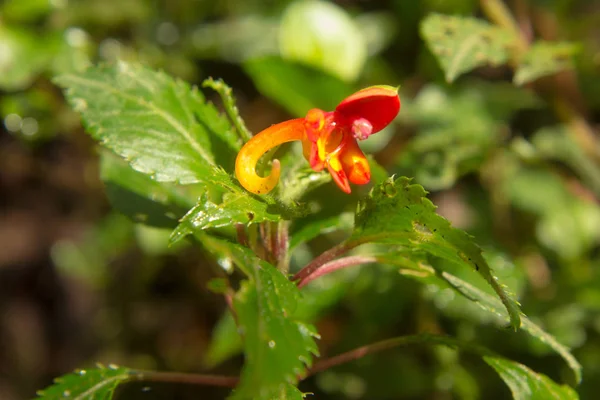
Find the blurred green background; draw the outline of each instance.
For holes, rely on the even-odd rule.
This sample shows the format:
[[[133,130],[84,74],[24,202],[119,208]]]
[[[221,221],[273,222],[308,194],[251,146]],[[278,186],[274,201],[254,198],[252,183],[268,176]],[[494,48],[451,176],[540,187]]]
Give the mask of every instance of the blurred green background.
[[[101,174],[109,166],[99,164],[98,150],[51,79],[58,74],[81,70],[89,64],[119,60],[137,61],[198,85],[209,76],[223,79],[233,88],[243,118],[254,133],[280,120],[304,115],[310,107],[331,109],[346,95],[371,84],[401,85],[402,109],[396,123],[365,142],[364,147],[389,172],[412,177],[429,191],[440,213],[475,236],[500,278],[519,296],[524,312],[572,350],[583,365],[584,380],[578,390],[582,398],[593,399],[600,389],[600,173],[597,136],[588,137],[592,147],[583,145],[575,125],[596,129],[600,120],[600,2],[581,0],[511,0],[507,2],[526,38],[567,40],[580,46],[573,69],[524,87],[513,86],[511,67],[481,67],[448,85],[438,63],[420,36],[419,22],[431,12],[484,17],[477,0],[312,1],[232,0],[5,0],[0,6],[0,383],[0,400],[28,399],[58,375],[99,362],[161,370],[237,374],[243,361],[222,298],[205,287],[221,267],[190,243],[168,248],[169,229],[140,225],[111,209]],[[509,334],[454,292],[415,285],[388,267],[351,269],[322,279],[318,287],[305,289],[321,335],[321,354],[330,356],[376,340],[418,332],[442,333],[479,343],[564,383],[570,375],[561,358],[519,334]],[[299,387],[321,399],[509,399],[509,389],[481,360],[444,348],[414,347],[379,354],[324,372],[303,382]],[[143,384],[130,384],[123,388],[122,398],[225,398],[228,390],[158,385],[142,392]],[[311,196],[316,199],[336,199],[322,204],[319,218],[335,215],[342,208],[351,212],[364,189],[344,197],[332,185]],[[297,246],[291,266],[296,269],[344,237],[343,230]],[[301,220],[292,225],[292,235],[308,221]],[[566,116],[558,103],[572,106]],[[217,103],[215,93],[205,93]]]

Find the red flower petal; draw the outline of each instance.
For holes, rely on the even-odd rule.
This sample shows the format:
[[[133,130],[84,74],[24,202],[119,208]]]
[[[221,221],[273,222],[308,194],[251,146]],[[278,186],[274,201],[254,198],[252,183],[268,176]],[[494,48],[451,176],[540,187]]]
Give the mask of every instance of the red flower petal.
[[[400,100],[396,88],[389,86],[382,85],[380,86],[374,86],[360,90],[343,100],[336,108],[336,113],[350,126],[357,120],[362,118],[368,121],[372,126],[372,130],[371,134],[380,131],[394,119],[400,110]]]

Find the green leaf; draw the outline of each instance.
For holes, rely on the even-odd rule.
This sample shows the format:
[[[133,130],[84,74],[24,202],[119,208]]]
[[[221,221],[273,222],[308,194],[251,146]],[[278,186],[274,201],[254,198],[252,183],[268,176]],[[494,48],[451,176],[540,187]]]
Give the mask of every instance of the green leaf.
[[[250,250],[238,245],[202,234],[203,244],[210,250],[223,257],[230,257],[250,278],[242,283],[241,288],[236,294],[233,302],[237,317],[238,327],[243,337],[245,361],[240,383],[232,398],[237,399],[272,399],[275,393],[289,393],[288,383],[293,385],[312,363],[312,356],[319,353],[314,339],[317,335],[313,327],[294,320],[293,315],[300,297],[299,289],[273,266],[257,258]]]
[[[576,400],[580,398],[575,391],[570,387],[566,385],[559,385],[546,376],[536,372],[521,364],[507,359],[485,356],[484,359],[487,364],[494,368],[504,381],[509,387],[515,400],[547,400],[551,399],[558,400]]]
[[[600,239],[600,208],[592,202],[585,201],[573,194],[561,179],[557,175],[546,169],[528,167],[516,169],[505,180],[503,189],[511,203],[520,208],[538,216],[535,234],[539,242],[565,259],[572,259],[580,256],[594,247]],[[595,167],[583,162],[577,166],[582,169],[588,167],[587,172],[592,176]],[[563,143],[564,151],[568,151],[568,143]]]
[[[348,230],[352,228],[352,219],[350,213],[341,213],[341,214],[323,219],[319,219],[309,222],[291,235],[291,239],[289,245],[289,252],[293,251],[300,244],[305,243],[321,235],[340,230]]]
[[[558,176],[546,169],[538,168],[520,168],[513,171],[505,181],[502,190],[509,201],[516,207],[534,214],[541,216],[558,212],[575,199],[572,196],[566,189],[563,183]]]
[[[600,208],[597,204],[582,200],[573,196],[572,201],[560,209],[555,212],[546,214],[539,220],[536,231],[536,235],[539,241],[550,250],[557,253],[562,258],[568,260],[583,256],[589,251],[597,246],[600,240]]]
[[[313,327],[294,320],[293,317],[300,295],[299,289],[273,266],[259,259],[248,249],[233,243],[204,234],[200,234],[199,238],[208,251],[210,251],[223,263],[234,262],[250,279],[243,282],[240,289],[234,297],[234,308],[236,312],[239,331],[242,335],[246,360],[243,371],[240,384],[234,393],[233,399],[260,399],[283,398],[281,393],[294,393],[289,386],[296,383],[298,378],[312,362],[312,355],[318,355],[318,351],[314,338],[318,337]]]
[[[274,54],[278,53],[277,37],[279,21],[266,13],[242,12],[239,8],[234,14],[230,14],[225,18],[205,20],[185,36],[191,42],[188,50],[193,51],[192,58],[201,60],[215,59],[234,64],[238,64],[246,60],[269,54]],[[190,4],[186,7],[193,8],[196,12],[200,9]],[[190,56],[186,50],[186,57]]]
[[[542,157],[548,159],[558,160],[566,164],[575,171],[588,186],[598,195],[600,195],[600,165],[593,160],[575,141],[570,132],[568,127],[559,125],[542,128],[533,135],[531,141]]]
[[[492,110],[498,111],[498,109],[487,104],[487,98],[497,94],[483,89],[480,83],[466,88],[462,87],[458,90],[447,91],[436,85],[428,85],[423,88],[413,102],[408,104],[401,114],[401,118],[419,125],[418,134],[411,139],[400,156],[398,161],[402,168],[402,174],[415,177],[417,181],[427,188],[437,190],[451,187],[461,175],[477,170],[485,160],[491,149],[495,148],[500,141],[501,124],[492,116]]]
[[[241,190],[238,192],[232,192],[224,194],[222,202],[216,203],[210,200],[208,195],[204,193],[199,200],[199,203],[195,206],[181,219],[180,223],[171,235],[171,243],[175,243],[184,237],[195,232],[209,228],[215,228],[237,224],[246,224],[251,222],[276,221],[280,220],[280,214],[268,212],[269,204],[256,199]]]
[[[225,294],[229,288],[229,286],[228,281],[224,278],[213,278],[207,282],[207,289],[216,294]]]
[[[478,19],[467,17],[450,16],[438,14],[431,14],[421,22],[421,35],[440,63],[448,82],[452,82],[462,74],[484,65],[498,66],[507,63],[509,56],[509,48],[514,40],[513,35],[508,31]]]
[[[238,223],[244,224],[268,221],[276,221],[304,215],[308,212],[301,205],[285,205],[270,196],[256,196],[240,187],[225,171],[219,168],[214,168],[211,173],[211,177],[206,179],[211,183],[213,188],[217,188],[224,191],[218,202],[214,202],[206,191],[200,198],[198,204],[191,209],[181,220],[171,237],[171,244],[187,235],[205,229],[232,225]]]
[[[293,115],[300,117],[305,116],[308,110],[315,107],[327,110],[333,110],[341,100],[352,93],[352,87],[337,78],[326,74],[318,70],[298,64],[285,61],[278,57],[267,57],[248,61],[244,65],[244,71],[250,76],[261,93],[282,106]]]
[[[509,317],[506,313],[501,302],[499,300],[475,287],[469,283],[458,278],[446,272],[442,272],[442,278],[452,287],[468,298],[476,301],[483,308],[503,319],[508,321]],[[581,366],[566,347],[556,341],[556,339],[530,320],[527,316],[522,315],[522,329],[529,333],[533,337],[546,344],[559,354],[567,363],[573,372],[575,377],[575,383],[581,382]]]
[[[242,343],[234,318],[228,309],[221,317],[213,329],[212,336],[208,349],[203,360],[203,365],[208,369],[213,368],[228,359],[238,354],[242,351]]]
[[[152,226],[173,228],[178,225],[178,221],[195,202],[195,198],[190,198],[179,192],[175,186],[162,182],[153,181],[149,176],[136,171],[123,161],[115,156],[107,152],[102,152],[100,163],[100,174],[106,188],[107,195],[113,207],[136,222]]]
[[[287,59],[294,60],[319,68],[347,81],[353,81],[360,75],[367,58],[367,51],[366,40],[358,25],[342,7],[332,3],[313,0],[294,2],[287,7],[282,17],[279,30],[279,45],[281,54]]]
[[[579,52],[581,47],[576,44],[561,42],[551,42],[539,41],[534,43],[523,57],[514,75],[513,82],[518,85],[522,85],[526,83],[537,79],[543,76],[550,75],[564,70],[573,68],[573,56]]]
[[[47,66],[50,60],[55,47],[54,37],[40,37],[27,30],[8,26],[0,23],[0,89],[10,91],[23,89],[30,85],[33,81]]]
[[[57,378],[54,384],[38,392],[39,398],[46,400],[67,399],[90,400],[111,400],[118,385],[131,379],[137,372],[124,367],[119,367],[111,364],[107,367],[100,365],[96,368],[82,370]]]
[[[0,8],[0,12],[6,20],[10,21],[11,20],[22,22],[29,22],[48,14],[52,9],[53,4],[47,0],[5,0]]]
[[[500,376],[509,386],[513,394],[513,398],[519,400],[544,400],[548,399],[563,400],[577,400],[578,396],[573,389],[565,385],[558,385],[546,376],[535,372],[522,364],[497,356],[485,347],[446,336],[427,334],[416,334],[418,335],[400,336],[378,342],[371,347],[388,351],[400,346],[429,345],[445,346],[449,348],[482,356],[485,361],[497,371]]]
[[[207,102],[198,90],[161,72],[157,72],[138,65],[120,62],[112,66],[91,67],[82,73],[62,75],[55,80],[58,85],[66,89],[65,93],[72,107],[81,114],[84,124],[91,135],[105,146],[127,160],[134,169],[152,176],[153,180],[186,184],[207,181],[216,165],[233,166],[233,161],[238,147],[237,138],[228,120],[219,113],[213,105]]]
[[[296,204],[299,200],[310,192],[327,183],[331,182],[331,175],[323,171],[317,172],[313,171],[304,157],[301,153],[299,145],[291,148],[280,160],[284,170],[280,179],[277,189],[278,196],[282,203],[290,205]]]
[[[109,214],[88,228],[78,240],[61,240],[53,245],[51,253],[52,260],[58,271],[62,276],[74,279],[97,290],[104,290],[111,281],[111,274],[109,265],[132,245],[134,241],[134,226],[130,219],[118,213],[114,212]]]
[[[239,326],[243,333],[244,351],[246,359],[239,386],[233,397],[241,399],[251,398],[270,399],[269,393],[284,383],[296,384],[299,375],[303,374],[312,363],[312,355],[318,355],[318,350],[313,338],[317,333],[309,326],[292,320],[289,316],[295,307],[297,287],[273,267],[263,262],[256,268],[256,275],[253,280],[244,282],[234,301],[234,307],[238,316]]]
[[[480,273],[500,297],[510,316],[511,325],[516,329],[520,326],[520,312],[518,304],[496,280],[490,267],[482,256],[480,248],[466,232],[452,227],[447,220],[435,213],[435,206],[425,197],[426,193],[422,186],[410,183],[410,179],[402,177],[394,181],[392,177],[382,184],[373,188],[367,198],[359,202],[355,220],[355,228],[350,240],[356,244],[370,242],[399,244],[407,248],[422,251],[460,265],[472,267]]]
[[[422,262],[418,262],[414,256],[409,258],[402,257],[392,254],[387,254],[377,259],[383,263],[401,266],[400,273],[409,278],[444,289],[449,287],[455,290],[467,299],[475,303],[500,321],[509,322],[510,318],[504,306],[500,300],[469,283],[445,271],[438,271]],[[553,336],[547,333],[525,315],[521,315],[521,329],[533,337],[551,348],[563,358],[573,372],[575,384],[581,382],[581,366],[566,347],[558,342]]]

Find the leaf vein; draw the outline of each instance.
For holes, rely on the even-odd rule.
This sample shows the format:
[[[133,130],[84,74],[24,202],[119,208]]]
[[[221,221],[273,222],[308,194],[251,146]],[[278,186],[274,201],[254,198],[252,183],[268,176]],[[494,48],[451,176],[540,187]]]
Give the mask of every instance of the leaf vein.
[[[103,90],[111,92],[115,96],[123,98],[137,104],[142,107],[147,109],[153,112],[174,128],[194,149],[199,155],[212,165],[214,165],[214,161],[211,155],[195,140],[190,132],[182,125],[170,115],[153,104],[132,95],[124,93],[109,85],[89,79],[73,75],[68,75],[67,78],[84,86],[94,87]]]

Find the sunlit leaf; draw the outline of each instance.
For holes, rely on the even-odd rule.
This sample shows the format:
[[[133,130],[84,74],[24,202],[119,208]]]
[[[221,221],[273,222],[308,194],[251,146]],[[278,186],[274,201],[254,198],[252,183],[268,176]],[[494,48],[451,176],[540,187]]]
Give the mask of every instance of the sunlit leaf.
[[[149,176],[133,170],[127,163],[108,153],[103,153],[101,159],[101,177],[105,185],[107,195],[113,207],[133,220],[142,223],[153,226],[173,228],[178,225],[178,221],[195,202],[194,198],[187,197],[171,184],[152,180]]]
[[[573,57],[581,49],[578,45],[571,43],[560,43],[539,41],[533,44],[523,57],[515,73],[513,80],[515,84],[521,85],[539,78],[543,76],[550,75],[564,70],[573,68]]]
[[[520,326],[520,312],[518,303],[511,297],[493,275],[492,270],[482,256],[480,247],[476,244],[473,238],[463,231],[452,227],[447,220],[435,213],[435,207],[427,197],[422,185],[410,184],[409,178],[401,177],[396,180],[392,178],[373,188],[369,196],[359,203],[355,220],[355,228],[350,241],[356,243],[377,242],[403,245],[407,248],[424,251],[434,256],[477,270],[491,286],[501,299],[509,313],[512,326],[516,329]]]
[[[481,20],[469,17],[462,17],[437,14],[431,14],[421,22],[421,33],[429,47],[440,63],[448,82],[454,81],[457,77],[478,67],[485,65],[499,66],[507,62],[509,57],[509,48],[514,39],[510,32]]]
[[[56,83],[66,89],[65,93],[72,107],[81,114],[88,132],[105,146],[128,161],[133,168],[151,176],[154,180],[184,183],[204,182],[211,174],[215,165],[223,165],[232,169],[237,146],[237,138],[229,121],[217,111],[213,105],[206,102],[201,92],[186,83],[138,65],[119,62],[115,65],[92,67],[79,74],[67,74],[56,78]]]
[[[227,259],[234,263],[250,278],[242,282],[240,290],[236,293],[233,303],[239,332],[242,336],[245,360],[240,383],[233,394],[232,399],[271,399],[277,393],[294,393],[287,385],[294,385],[300,376],[312,363],[312,356],[319,354],[314,338],[318,336],[312,326],[300,322],[294,319],[294,312],[300,297],[300,292],[296,285],[273,266],[257,258],[249,249],[230,242],[203,234],[198,239],[222,261]]]
[[[316,334],[312,327],[291,319],[299,294],[297,287],[272,266],[261,261],[251,267],[255,272],[254,278],[243,283],[234,300],[234,307],[238,316],[239,326],[242,332],[244,344],[245,362],[240,384],[233,395],[233,399],[269,399],[274,390],[280,390],[282,384],[293,384],[312,362],[312,356],[319,354],[313,338]]]
[[[256,196],[243,189],[222,169],[214,168],[211,173],[211,177],[207,179],[211,184],[213,188],[217,188],[221,193],[215,194],[221,197],[220,201],[213,201],[207,192],[202,195],[198,202],[180,221],[171,238],[171,242],[175,242],[187,235],[208,228],[213,228],[232,225],[237,223],[244,224],[268,221],[276,221],[307,214],[305,207],[298,205],[285,205],[269,196]]]
[[[484,359],[490,366],[494,368],[509,387],[515,400],[576,400],[580,398],[575,391],[570,387],[566,385],[559,385],[546,376],[536,372],[523,365],[513,361],[501,358],[485,356]]]
[[[69,399],[92,400],[109,400],[113,398],[113,395],[118,385],[129,380],[137,372],[124,367],[113,366],[105,367],[100,365],[96,368],[81,370],[75,372],[55,379],[54,384],[38,392],[39,398],[45,400]]]

